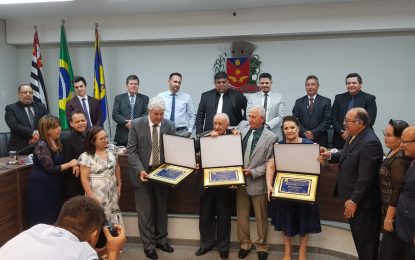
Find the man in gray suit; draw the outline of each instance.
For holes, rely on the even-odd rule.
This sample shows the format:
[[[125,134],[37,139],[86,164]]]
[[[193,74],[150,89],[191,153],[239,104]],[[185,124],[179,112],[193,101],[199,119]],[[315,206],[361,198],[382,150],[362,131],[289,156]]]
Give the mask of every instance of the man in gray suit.
[[[264,126],[265,118],[265,109],[261,106],[254,106],[250,109],[249,116],[249,121],[242,121],[237,128],[241,132],[243,143],[244,165],[243,171],[245,175],[246,186],[240,186],[237,190],[237,220],[238,238],[241,242],[238,257],[245,258],[251,250],[252,246],[252,241],[250,236],[249,219],[249,212],[252,204],[254,211],[257,226],[258,238],[254,243],[258,254],[258,259],[262,260],[267,259],[268,255],[267,234],[268,223],[267,218],[267,190],[265,174],[268,160],[272,157],[273,144],[277,141],[277,136]]]
[[[262,91],[256,93],[247,95],[248,100],[247,111],[248,115],[250,110],[253,106],[258,105],[264,107],[265,111],[265,123],[268,128],[278,136],[278,140],[282,140],[283,136],[281,130],[282,119],[284,115],[285,102],[282,95],[272,90],[271,86],[273,82],[271,74],[267,73],[262,73],[259,77],[259,82],[258,84]]]
[[[148,107],[148,115],[131,121],[132,126],[129,132],[127,149],[129,166],[129,174],[130,180],[134,188],[134,193],[138,218],[140,236],[143,243],[144,251],[147,257],[151,259],[159,259],[155,249],[156,247],[165,252],[172,252],[175,250],[167,243],[167,195],[168,187],[159,183],[148,182],[148,173],[159,166],[163,160],[163,148],[161,134],[175,134],[175,128],[174,123],[168,120],[164,119],[165,104],[162,98],[157,97],[150,100]]]
[[[129,132],[132,126],[131,121],[142,116],[147,115],[147,107],[149,100],[148,96],[138,93],[139,82],[139,78],[135,75],[129,75],[126,80],[127,89],[127,93],[116,95],[113,108],[112,117],[117,124],[116,129],[114,140],[118,146],[126,146]]]

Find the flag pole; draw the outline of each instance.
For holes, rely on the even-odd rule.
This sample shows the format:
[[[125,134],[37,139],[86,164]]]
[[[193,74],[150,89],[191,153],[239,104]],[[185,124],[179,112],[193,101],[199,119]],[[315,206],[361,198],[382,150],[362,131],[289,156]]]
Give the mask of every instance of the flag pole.
[[[110,140],[112,140],[112,130],[110,116],[108,104],[108,93],[107,89],[105,93],[106,97],[106,109],[107,113],[106,114],[108,122],[109,132]],[[95,22],[95,31],[98,32],[99,23],[97,22]],[[104,82],[105,89],[106,87],[105,75],[103,72],[103,79],[105,83]],[[103,65],[102,58],[102,54],[101,56],[100,54],[101,59],[101,65]],[[101,54],[100,43],[99,46],[99,51],[100,53]],[[95,39],[99,41],[99,36],[98,39]]]

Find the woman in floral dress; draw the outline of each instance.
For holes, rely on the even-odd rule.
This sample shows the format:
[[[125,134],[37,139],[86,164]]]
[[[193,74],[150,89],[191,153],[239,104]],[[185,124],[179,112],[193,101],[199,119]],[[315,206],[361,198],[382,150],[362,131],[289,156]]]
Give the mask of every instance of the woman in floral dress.
[[[93,127],[87,130],[84,142],[85,152],[81,154],[78,160],[81,168],[81,180],[86,196],[93,198],[103,207],[106,215],[107,221],[124,226],[120,209],[118,203],[121,191],[121,184],[122,186],[120,166],[117,160],[117,154],[113,153],[108,147],[108,137],[104,129],[99,127]]]

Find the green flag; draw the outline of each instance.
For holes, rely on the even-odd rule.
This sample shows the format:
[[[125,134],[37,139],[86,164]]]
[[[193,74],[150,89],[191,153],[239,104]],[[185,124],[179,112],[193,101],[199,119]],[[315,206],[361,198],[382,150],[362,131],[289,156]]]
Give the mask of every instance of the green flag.
[[[67,43],[64,25],[62,23],[61,28],[60,49],[59,72],[59,117],[62,129],[68,129],[69,127],[66,117],[66,103],[73,97],[74,89],[72,81],[74,77],[68,48]]]

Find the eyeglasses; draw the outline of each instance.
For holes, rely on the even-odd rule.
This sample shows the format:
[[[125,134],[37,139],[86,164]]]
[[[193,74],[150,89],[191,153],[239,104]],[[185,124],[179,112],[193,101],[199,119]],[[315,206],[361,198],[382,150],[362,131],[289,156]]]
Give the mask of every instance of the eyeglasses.
[[[102,137],[98,139],[97,140],[102,142],[107,140],[108,138],[108,136],[103,136],[105,137]]]
[[[21,94],[27,95],[25,94],[33,95],[33,91],[19,91],[20,95]]]
[[[386,130],[381,131],[383,132],[384,137],[394,137],[394,135],[388,134],[386,131]]]
[[[406,140],[401,140],[401,144],[406,145],[409,143],[415,142],[415,140],[405,141]]]
[[[345,118],[343,122],[345,124],[351,123],[355,123],[360,121],[362,120],[349,120]]]

